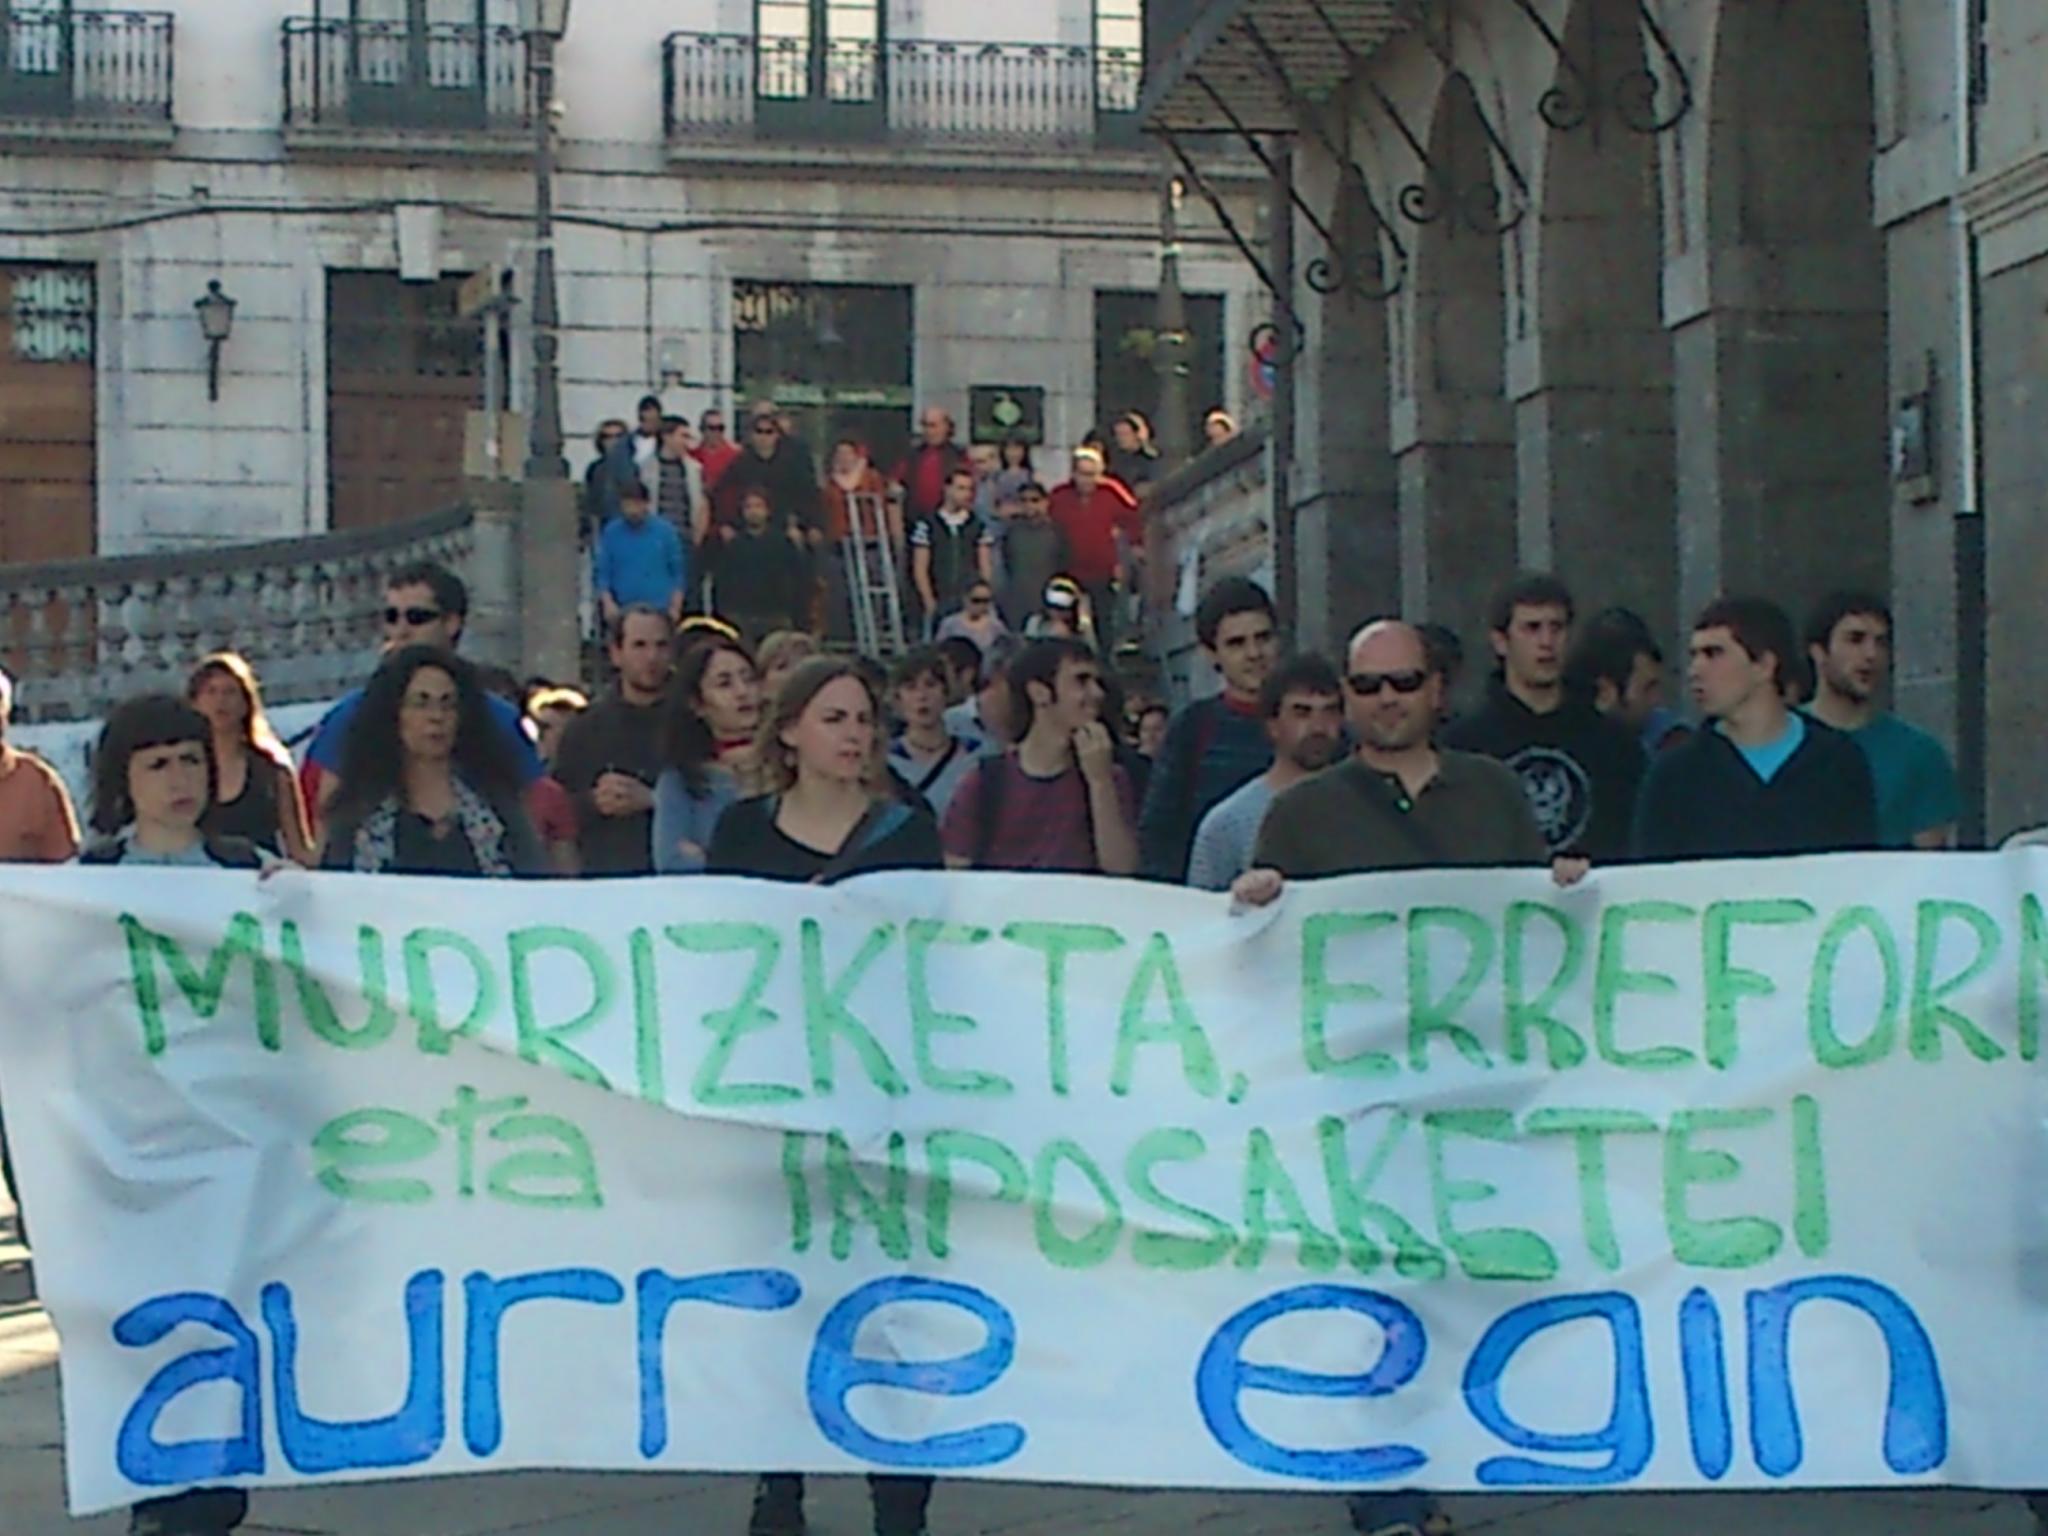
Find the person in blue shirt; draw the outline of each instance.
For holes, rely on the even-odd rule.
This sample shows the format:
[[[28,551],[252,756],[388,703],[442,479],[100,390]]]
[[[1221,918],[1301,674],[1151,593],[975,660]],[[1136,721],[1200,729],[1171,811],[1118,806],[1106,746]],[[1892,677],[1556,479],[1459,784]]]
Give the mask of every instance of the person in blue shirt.
[[[381,655],[387,656],[412,645],[431,645],[453,650],[458,646],[467,616],[468,591],[462,580],[445,566],[422,561],[394,571],[386,586]],[[340,788],[340,770],[349,733],[364,694],[359,688],[337,701],[316,727],[307,755],[301,787],[317,828]],[[543,776],[544,768],[517,706],[492,694],[486,702],[493,725],[503,736],[524,790]]]
[[[1878,841],[1883,848],[1936,850],[1954,847],[1961,806],[1956,774],[1947,752],[1934,737],[1876,706],[1890,672],[1892,623],[1890,609],[1883,599],[1869,592],[1839,591],[1826,597],[1809,618],[1806,641],[1817,687],[1807,713],[1846,734],[1861,748],[1869,764],[1877,795]]]
[[[1860,851],[1877,847],[1876,794],[1864,755],[1847,735],[1788,706],[1785,682],[1799,659],[1794,627],[1782,609],[1764,599],[1720,598],[1701,612],[1692,629],[1688,673],[1690,691],[1705,724],[1691,739],[1654,759],[1636,802],[1634,853],[1639,859],[1658,862]]]
[[[649,491],[637,475],[620,483],[620,515],[607,523],[599,533],[596,558],[596,588],[605,626],[614,627],[625,610],[642,605],[667,614],[672,624],[680,622],[684,604],[686,573],[682,543],[676,528],[665,519],[652,517]]]

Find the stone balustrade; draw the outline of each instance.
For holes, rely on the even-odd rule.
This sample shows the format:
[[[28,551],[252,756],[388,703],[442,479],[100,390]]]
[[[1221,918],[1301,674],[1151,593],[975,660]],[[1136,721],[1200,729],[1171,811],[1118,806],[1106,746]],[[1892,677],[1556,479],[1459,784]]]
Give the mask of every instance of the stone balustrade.
[[[192,664],[214,650],[237,650],[253,664],[272,703],[332,698],[360,682],[377,646],[386,576],[400,565],[429,559],[466,573],[474,546],[474,516],[466,505],[386,528],[191,551],[0,567],[0,660],[16,680],[15,718],[26,723],[97,718],[122,697],[155,689],[181,690]]]

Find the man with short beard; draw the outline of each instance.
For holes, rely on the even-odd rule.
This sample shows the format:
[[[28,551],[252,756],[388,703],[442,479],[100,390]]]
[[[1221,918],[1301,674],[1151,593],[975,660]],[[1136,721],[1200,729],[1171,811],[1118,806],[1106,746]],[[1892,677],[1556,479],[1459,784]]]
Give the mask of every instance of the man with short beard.
[[[1689,649],[1689,693],[1705,724],[1689,741],[1657,758],[1644,783],[1637,810],[1634,854],[1651,861],[1768,857],[1868,850],[1877,846],[1876,798],[1867,759],[1845,733],[1789,707],[1786,698],[1798,648],[1793,623],[1775,603],[1756,597],[1721,597],[1695,619]]]
[[[671,627],[665,614],[645,605],[627,608],[612,629],[609,655],[618,678],[614,691],[577,716],[565,729],[556,755],[555,777],[574,799],[581,869],[587,876],[626,876],[652,873],[653,787],[663,767],[659,743],[660,716],[671,671]]]
[[[1194,838],[1186,883],[1197,889],[1222,892],[1250,868],[1259,827],[1276,796],[1335,762],[1342,752],[1343,718],[1342,684],[1334,668],[1319,655],[1294,658],[1268,677],[1260,692],[1259,708],[1273,752],[1272,766],[1218,802],[1202,819]]]
[[[1829,595],[1812,614],[1805,637],[1818,684],[1808,714],[1846,734],[1862,749],[1875,784],[1879,846],[1891,849],[1941,850],[1954,845],[1961,800],[1952,763],[1937,739],[1876,706],[1890,670],[1892,620],[1888,605],[1874,594],[1844,591]]]

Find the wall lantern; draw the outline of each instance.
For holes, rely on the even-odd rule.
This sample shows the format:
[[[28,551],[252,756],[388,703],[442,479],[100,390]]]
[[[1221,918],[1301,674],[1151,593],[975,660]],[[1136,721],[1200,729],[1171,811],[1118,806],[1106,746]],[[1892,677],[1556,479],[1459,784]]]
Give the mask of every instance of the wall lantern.
[[[208,346],[208,382],[209,400],[218,402],[219,396],[219,366],[222,347],[231,334],[236,301],[225,294],[218,278],[209,281],[206,295],[196,302],[195,306],[203,336]]]

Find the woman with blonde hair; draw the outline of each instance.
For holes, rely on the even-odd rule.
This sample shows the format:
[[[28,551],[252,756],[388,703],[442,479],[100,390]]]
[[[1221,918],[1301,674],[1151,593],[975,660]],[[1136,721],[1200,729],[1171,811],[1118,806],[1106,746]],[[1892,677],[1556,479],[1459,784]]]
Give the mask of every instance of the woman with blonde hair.
[[[819,643],[813,635],[804,630],[780,630],[769,634],[762,641],[756,653],[756,661],[763,697],[771,700],[785,678],[801,664],[821,653]]]
[[[877,869],[943,868],[937,825],[927,810],[905,804],[874,773],[881,730],[880,700],[856,661],[818,657],[802,664],[784,681],[762,723],[756,746],[756,770],[767,792],[730,807],[720,819],[709,848],[708,871],[817,883]]]
[[[879,792],[872,775],[879,734],[879,701],[855,661],[819,657],[802,663],[782,684],[762,721],[755,756],[770,793],[732,805],[719,820],[709,848],[708,872],[819,885],[877,870],[943,868],[938,829],[930,814]],[[877,1536],[922,1536],[932,1485],[930,1477],[868,1475]],[[757,1480],[750,1532],[803,1531],[804,1478],[794,1473],[769,1473]]]
[[[248,662],[234,651],[220,651],[204,657],[188,677],[186,699],[208,722],[217,782],[201,828],[208,837],[241,838],[260,849],[304,865],[312,863],[313,852],[306,811],[292,760],[268,721],[257,679]]]

